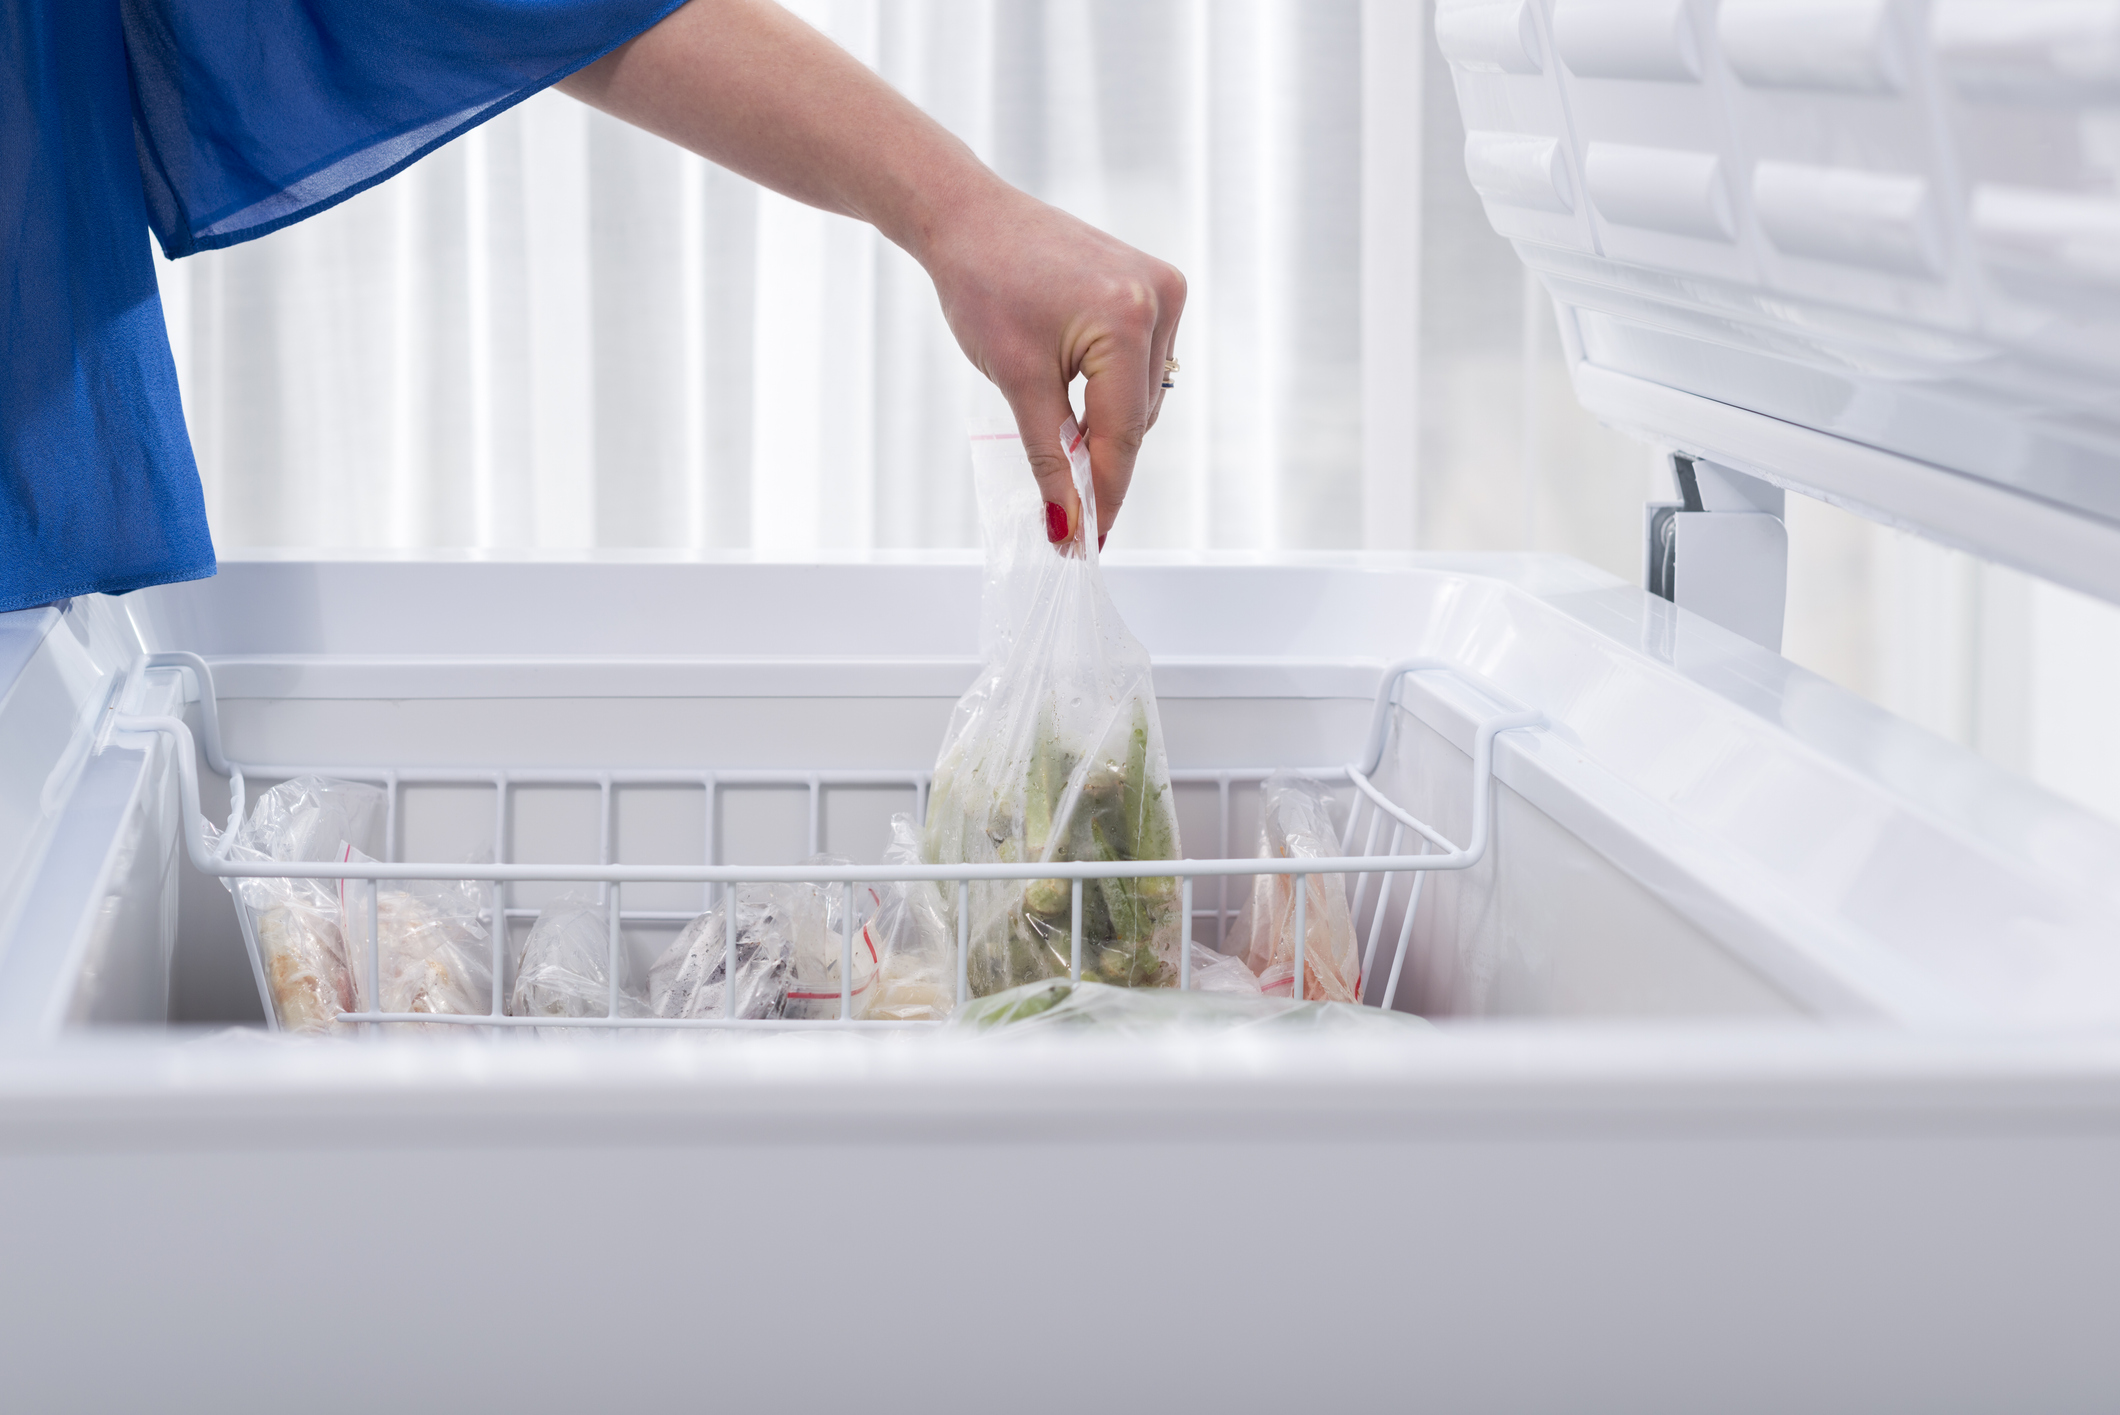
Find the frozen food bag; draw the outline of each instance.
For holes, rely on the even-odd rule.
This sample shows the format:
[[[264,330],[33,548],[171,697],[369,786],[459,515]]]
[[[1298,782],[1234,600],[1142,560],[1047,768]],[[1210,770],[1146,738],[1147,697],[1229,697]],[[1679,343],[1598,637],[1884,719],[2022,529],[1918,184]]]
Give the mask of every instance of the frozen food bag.
[[[853,1016],[860,1017],[869,1004],[880,967],[881,952],[860,926],[864,885],[798,883],[778,886],[785,893],[793,926],[792,947],[793,972],[784,1015],[792,1019],[839,1018],[841,1010],[843,953],[851,959],[851,981],[847,991]],[[854,863],[844,856],[816,855],[801,862],[806,865],[844,866]],[[844,912],[851,898],[857,911],[849,951]]]
[[[1344,875],[1303,875],[1307,894],[1304,906],[1304,999],[1360,1003],[1361,997],[1360,961]],[[1253,888],[1235,924],[1229,951],[1243,957],[1267,994],[1292,995],[1295,964],[1296,876],[1262,875],[1253,877]],[[1338,836],[1332,822],[1329,789],[1315,779],[1285,770],[1269,777],[1262,785],[1259,857],[1279,859],[1325,858],[1340,855]]]
[[[876,984],[865,999],[859,1015],[877,1020],[934,1021],[947,1017],[955,1005],[955,940],[940,907],[940,895],[932,886],[916,882],[863,886],[871,910],[860,932],[864,945],[878,965]],[[892,818],[892,843],[883,856],[885,864],[920,864],[920,831],[910,816],[901,813]]]
[[[342,845],[369,852],[380,848],[379,835],[386,808],[386,793],[378,786],[317,776],[304,776],[285,781],[259,794],[237,835],[235,845],[257,851],[264,859],[320,863],[340,859]],[[335,899],[335,884],[330,881],[309,881],[321,891],[319,898],[329,904]]]
[[[440,1015],[489,1015],[492,1009],[492,955],[487,920],[493,918],[486,887],[475,881],[373,881],[349,879],[338,881],[341,926],[354,993],[362,1011]],[[379,953],[373,948],[370,899],[380,883],[380,894],[374,896],[374,917],[382,940]],[[373,863],[365,853],[348,845],[341,854],[346,862]],[[370,995],[370,958],[375,956],[379,997]]]
[[[338,1014],[354,1010],[354,993],[344,958],[343,942],[335,915],[318,911],[293,898],[253,910],[253,927],[279,1027],[289,1033],[329,1034],[339,1030]],[[253,885],[285,884],[280,881],[255,881]]]
[[[1188,944],[1190,955],[1190,988],[1202,992],[1257,994],[1262,991],[1259,979],[1241,958],[1218,952],[1194,940]]]
[[[734,1017],[753,1019],[837,1018],[841,1003],[844,885],[793,884],[740,884],[733,889],[737,931]],[[713,1018],[728,1015],[727,890],[719,904],[691,921],[650,972],[650,1005],[655,1016],[677,1018]],[[852,980],[857,1016],[875,983],[879,959],[856,934]],[[814,856],[804,864],[841,865],[852,863],[841,856]]]
[[[983,608],[986,669],[957,705],[938,757],[923,838],[922,858],[931,864],[1162,860],[1179,858],[1179,842],[1148,654],[1121,621],[1102,579],[1095,537],[1096,511],[1085,437],[1070,419],[1062,433],[1084,509],[1073,539],[1056,548],[1046,540],[1044,508],[1015,433],[977,432],[971,444],[988,562]],[[977,881],[970,887],[969,991],[981,996],[1070,971],[1074,919],[1070,880]],[[1125,987],[1166,986],[1176,981],[1180,898],[1174,877],[1085,881],[1082,893],[1082,976]],[[944,884],[933,890],[954,938],[957,889]]]
[[[248,918],[278,1026],[289,1033],[328,1034],[342,1030],[336,1016],[356,1005],[341,929],[336,880],[223,878]],[[309,776],[282,782],[259,795],[229,846],[229,859],[256,863],[272,861],[318,863],[339,859],[347,844],[373,844],[384,812],[384,791],[366,784]]]
[[[692,920],[651,969],[649,998],[652,1015],[668,1018],[778,1018],[784,1014],[794,965],[784,902],[767,885],[742,885],[734,888],[738,930],[734,1011],[724,1010],[728,994],[726,926],[729,891],[724,890],[723,901]]]
[[[571,890],[544,906],[527,936],[508,1001],[508,1015],[524,1017],[602,1018],[611,1015],[609,926],[606,906],[589,893]],[[629,975],[625,950],[619,952],[618,1016],[641,1016],[647,1013],[646,999]]]
[[[1403,1034],[1429,1027],[1422,1018],[1343,1002],[1296,1001],[1285,995],[1126,989],[1086,981],[1074,984],[1062,977],[1029,984],[967,1003],[951,1020],[950,1026],[1005,1037],[1087,1033],[1118,1036],[1167,1034],[1176,1031],[1225,1031],[1247,1028],[1300,1032]]]

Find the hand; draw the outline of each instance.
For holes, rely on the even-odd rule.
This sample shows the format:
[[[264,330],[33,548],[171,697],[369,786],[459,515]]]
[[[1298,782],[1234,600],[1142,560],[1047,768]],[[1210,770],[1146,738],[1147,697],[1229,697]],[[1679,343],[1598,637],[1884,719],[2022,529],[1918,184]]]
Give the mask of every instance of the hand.
[[[1068,387],[1078,373],[1087,378],[1082,423],[1088,433],[1100,547],[1124,502],[1143,437],[1161,411],[1164,360],[1172,356],[1187,285],[1178,270],[996,180],[983,198],[934,231],[921,256],[935,283],[945,316],[965,354],[1007,398],[1044,500],[1063,516],[1049,514],[1048,538],[1066,541],[1080,521],[1081,509],[1060,437],[1061,424],[1072,415]]]
[[[1124,501],[1142,438],[1160,411],[1162,375],[1185,299],[1185,281],[1174,269],[1005,184],[961,143],[829,40],[768,0],[693,0],[644,34],[560,83],[568,93],[804,202],[871,222],[925,265],[961,348],[1008,400],[1045,500],[1065,513],[1064,541],[1080,523],[1080,506],[1060,439],[1072,377],[1088,379],[1083,422],[1088,429],[1100,544]]]

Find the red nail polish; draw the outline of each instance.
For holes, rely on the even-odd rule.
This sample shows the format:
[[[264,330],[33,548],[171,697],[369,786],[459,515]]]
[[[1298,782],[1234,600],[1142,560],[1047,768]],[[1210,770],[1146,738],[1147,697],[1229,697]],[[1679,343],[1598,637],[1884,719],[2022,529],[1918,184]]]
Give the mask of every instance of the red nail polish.
[[[1109,532],[1100,533],[1098,540],[1098,548],[1101,554],[1103,549]]]
[[[1067,512],[1058,503],[1046,502],[1045,507],[1049,542],[1056,543],[1067,540],[1069,532]]]

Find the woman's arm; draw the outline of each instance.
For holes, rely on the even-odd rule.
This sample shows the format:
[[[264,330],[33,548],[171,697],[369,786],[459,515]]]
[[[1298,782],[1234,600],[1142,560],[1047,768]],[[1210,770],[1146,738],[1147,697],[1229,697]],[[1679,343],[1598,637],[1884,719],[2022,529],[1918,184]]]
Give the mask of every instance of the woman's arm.
[[[1008,398],[1046,501],[1064,508],[1071,528],[1080,512],[1059,438],[1072,377],[1082,373],[1101,535],[1109,529],[1128,489],[1139,444],[1160,409],[1163,362],[1170,354],[1186,291],[1180,272],[1007,185],[964,145],[833,42],[768,0],[693,0],[654,28],[561,83],[563,91],[797,200],[869,222],[925,266],[964,353]]]

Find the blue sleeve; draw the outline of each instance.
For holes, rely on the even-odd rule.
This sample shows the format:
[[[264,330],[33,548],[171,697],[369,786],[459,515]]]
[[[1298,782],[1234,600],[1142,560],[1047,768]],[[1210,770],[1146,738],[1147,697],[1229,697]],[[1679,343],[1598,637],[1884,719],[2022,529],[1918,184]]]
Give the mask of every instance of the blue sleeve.
[[[302,219],[386,178],[434,148],[558,80],[655,24],[684,0],[122,0],[137,143],[150,223],[171,258],[246,241]]]

